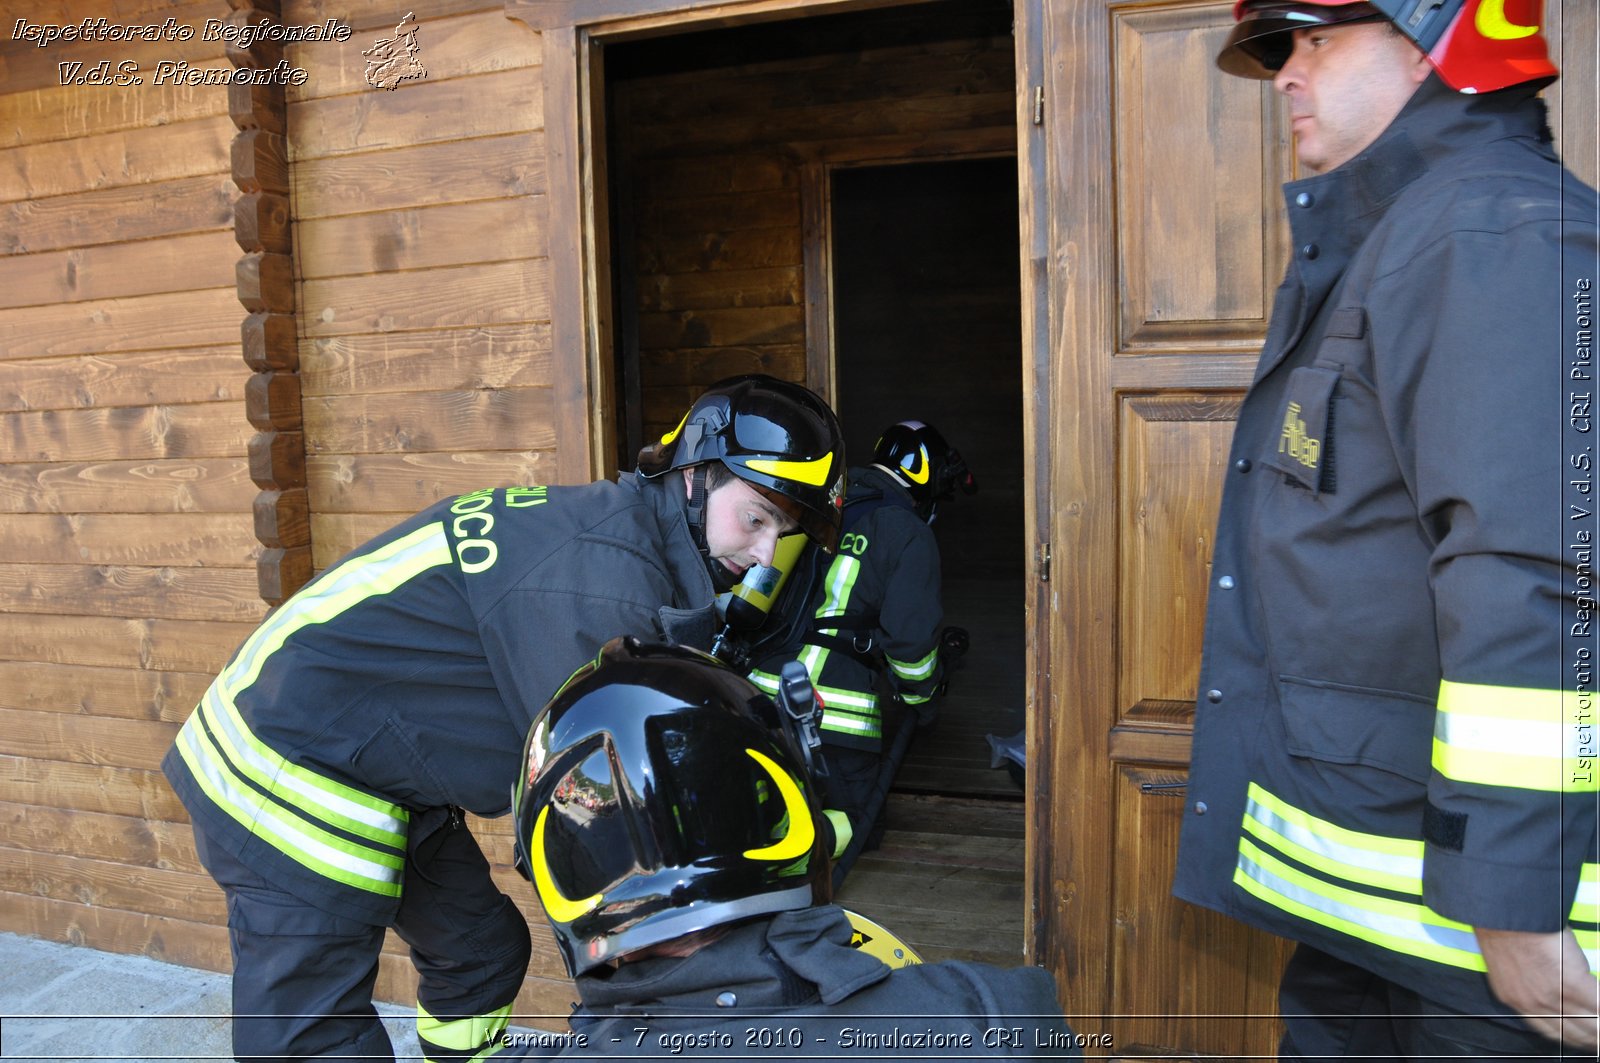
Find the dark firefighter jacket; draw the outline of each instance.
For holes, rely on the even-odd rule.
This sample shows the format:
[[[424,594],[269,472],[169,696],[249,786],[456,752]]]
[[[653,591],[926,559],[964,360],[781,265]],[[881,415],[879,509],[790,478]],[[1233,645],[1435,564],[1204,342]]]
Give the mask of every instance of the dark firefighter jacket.
[[[347,555],[279,608],[250,636],[213,683],[164,760],[163,769],[199,827],[258,873],[326,911],[386,924],[397,908],[409,820],[420,810],[452,805],[489,817],[506,811],[526,733],[537,710],[606,640],[623,633],[660,634],[703,647],[711,636],[714,589],[685,520],[685,495],[674,478],[664,485],[623,477],[619,483],[487,490],[439,502]]]
[[[767,657],[749,677],[765,691],[776,696],[780,664],[795,658],[805,664],[825,707],[821,730],[825,742],[875,752],[882,748],[883,724],[878,692],[879,669],[869,658],[881,652],[891,685],[908,705],[928,702],[944,677],[938,651],[942,619],[940,557],[933,529],[916,514],[911,496],[893,476],[876,466],[850,469],[842,534],[837,552],[808,605],[821,638]],[[830,619],[842,626],[827,626]]]
[[[515,1041],[492,1058],[569,1058],[595,1055],[836,1059],[861,1060],[895,1056],[929,1059],[975,1056],[1082,1055],[1060,1011],[1053,977],[1041,967],[1000,968],[968,961],[894,967],[851,946],[852,926],[841,909],[823,905],[744,924],[686,958],[649,958],[576,979],[583,1005],[570,1017],[570,1034],[533,1036],[521,1047]]]
[[[1596,198],[1555,160],[1540,104],[1527,91],[1458,96],[1430,77],[1371,148],[1341,168],[1285,186],[1295,252],[1233,440],[1213,561],[1190,779],[1175,888],[1176,895],[1319,948],[1469,1013],[1494,1011],[1471,926],[1553,933],[1569,923],[1596,967],[1596,793],[1593,595],[1593,361],[1577,322],[1590,320],[1596,265]]]

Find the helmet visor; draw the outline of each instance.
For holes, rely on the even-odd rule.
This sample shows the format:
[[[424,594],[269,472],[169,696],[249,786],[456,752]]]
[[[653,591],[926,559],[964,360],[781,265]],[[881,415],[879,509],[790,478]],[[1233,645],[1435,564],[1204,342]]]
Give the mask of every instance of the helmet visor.
[[[1217,57],[1216,64],[1223,72],[1236,76],[1268,81],[1284,66],[1294,48],[1293,31],[1317,27],[1388,19],[1383,13],[1369,3],[1361,2],[1332,5],[1297,2],[1293,0],[1246,0],[1237,14],[1238,21]]]

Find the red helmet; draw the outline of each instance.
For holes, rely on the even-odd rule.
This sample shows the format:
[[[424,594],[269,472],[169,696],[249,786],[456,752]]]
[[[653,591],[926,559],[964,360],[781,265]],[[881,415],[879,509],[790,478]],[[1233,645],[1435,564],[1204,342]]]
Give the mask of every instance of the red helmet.
[[[1312,26],[1385,19],[1427,54],[1429,62],[1447,86],[1461,93],[1489,92],[1530,81],[1555,79],[1560,73],[1550,59],[1542,28],[1543,0],[1322,0],[1313,4],[1296,0],[1235,0],[1234,15],[1236,25],[1216,60],[1220,70],[1237,76],[1269,79],[1285,64],[1292,48],[1291,31]]]

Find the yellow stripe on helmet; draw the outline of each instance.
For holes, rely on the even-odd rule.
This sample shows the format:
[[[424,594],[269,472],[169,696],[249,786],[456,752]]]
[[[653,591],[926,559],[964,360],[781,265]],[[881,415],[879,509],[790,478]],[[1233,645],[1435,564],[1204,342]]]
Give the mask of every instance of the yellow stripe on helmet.
[[[821,486],[828,482],[833,456],[831,452],[819,458],[809,461],[789,461],[770,459],[750,459],[744,463],[750,469],[768,474],[780,479],[800,482],[814,486]]]
[[[604,894],[598,893],[581,900],[571,900],[563,895],[551,876],[546,855],[545,842],[545,826],[549,810],[548,806],[540,812],[534,829],[530,859],[536,887],[541,903],[550,919],[562,923],[570,923],[598,906]]]
[[[783,838],[769,846],[745,851],[743,855],[748,859],[780,861],[789,860],[809,852],[815,839],[815,830],[807,804],[799,787],[792,777],[775,762],[756,750],[747,748],[746,752],[774,779],[784,802],[790,828]]]

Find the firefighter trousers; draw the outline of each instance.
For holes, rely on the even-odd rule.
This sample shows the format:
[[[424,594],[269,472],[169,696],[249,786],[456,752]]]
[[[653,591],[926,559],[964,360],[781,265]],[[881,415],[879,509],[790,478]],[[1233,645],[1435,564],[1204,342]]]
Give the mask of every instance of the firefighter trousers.
[[[1376,1061],[1429,1063],[1513,1056],[1525,1060],[1561,1059],[1561,1047],[1534,1032],[1514,1015],[1465,1015],[1363,968],[1301,944],[1292,956],[1280,986],[1280,1012],[1286,1026],[1279,1052],[1280,1061],[1361,1058]]]
[[[233,1050],[239,1060],[270,1061],[332,1056],[350,1059],[393,1060],[393,1047],[372,1003],[385,927],[325,912],[263,878],[195,829],[199,859],[225,891],[233,962]],[[413,818],[400,907],[393,925],[418,970],[418,1034],[426,1060],[472,1059],[497,1039],[506,1024],[530,958],[530,940],[526,922],[510,900],[493,885],[488,864],[471,833],[449,809],[431,809]]]

